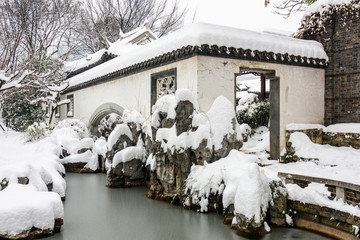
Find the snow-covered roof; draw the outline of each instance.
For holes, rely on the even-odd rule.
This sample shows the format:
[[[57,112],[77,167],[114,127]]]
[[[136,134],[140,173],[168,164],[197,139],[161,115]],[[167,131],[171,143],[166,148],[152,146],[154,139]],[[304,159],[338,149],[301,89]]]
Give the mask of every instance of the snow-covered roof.
[[[109,43],[108,49],[102,49],[92,54],[88,54],[84,57],[78,60],[72,61],[68,61],[64,62],[65,68],[70,72],[76,73],[75,75],[82,70],[87,70],[90,66],[90,68],[102,63],[110,59],[132,51],[138,46],[149,42],[158,38],[150,29],[148,21],[145,21],[141,26],[129,32],[125,33],[120,30],[119,39],[113,43]]]
[[[66,92],[92,84],[102,80],[133,73],[138,70],[154,67],[157,64],[175,60],[179,58],[190,57],[196,54],[203,55],[208,55],[267,62],[316,67],[325,67],[328,58],[321,44],[315,41],[303,40],[269,33],[257,32],[216,25],[201,23],[195,23],[170,34],[157,40],[132,50],[131,54],[124,55],[117,57],[69,79],[69,87]]]

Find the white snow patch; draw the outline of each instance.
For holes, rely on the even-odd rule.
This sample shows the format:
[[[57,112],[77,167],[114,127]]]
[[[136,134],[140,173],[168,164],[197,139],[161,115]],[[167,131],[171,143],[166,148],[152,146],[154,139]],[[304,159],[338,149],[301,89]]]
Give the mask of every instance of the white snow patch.
[[[111,133],[108,138],[107,145],[108,150],[111,150],[112,148],[116,143],[121,135],[125,135],[131,140],[133,140],[132,134],[130,128],[126,125],[128,124],[120,124],[115,127],[115,128]]]
[[[263,226],[264,224],[264,229],[268,232],[272,231],[271,230],[271,229],[266,221],[264,221]]]
[[[112,167],[115,168],[119,163],[124,162],[122,163],[128,162],[135,159],[143,160],[144,156],[145,156],[144,149],[141,147],[134,146],[130,146],[116,153],[113,158]]]
[[[322,130],[325,132],[331,132],[338,133],[336,132],[347,133],[360,133],[360,123],[341,123],[343,124],[338,124],[330,125]]]
[[[286,130],[294,131],[295,130],[299,130],[316,129],[321,129],[326,128],[323,125],[319,124],[303,124],[291,123],[286,126]]]
[[[285,214],[285,218],[287,225],[292,226],[293,226],[293,220],[291,216],[287,214]]]
[[[44,230],[46,229],[53,230],[55,221],[55,219],[64,217],[64,211],[62,202],[58,194],[50,192],[38,192],[35,187],[30,185],[12,184],[0,192],[0,234],[14,236],[34,227]]]
[[[228,207],[230,204],[234,204],[235,209],[235,213],[241,213],[250,219],[254,218],[255,222],[260,222],[263,214],[266,212],[271,196],[271,192],[268,181],[262,170],[256,163],[258,159],[256,156],[245,154],[235,150],[232,150],[227,157],[219,160],[210,164],[198,165],[192,165],[190,173],[186,182],[186,187],[185,192],[190,191],[193,197],[192,201],[195,203],[202,201],[201,210],[205,210],[206,208],[204,199],[207,199],[211,193],[216,194],[223,194],[223,204],[224,208]]]
[[[311,183],[308,187],[302,188],[295,184],[287,184],[286,187],[288,191],[288,196],[290,200],[294,200],[299,201],[305,203],[315,204],[319,206],[327,207],[329,208],[336,209],[343,212],[349,213],[358,217],[360,217],[360,209],[356,206],[354,206],[347,204],[342,200],[335,200],[337,199],[332,200],[328,199],[329,192],[328,192],[326,186],[321,184]]]
[[[211,132],[211,136],[214,147],[215,150],[219,150],[222,146],[222,142],[225,136],[229,134],[234,134],[234,125],[238,125],[236,118],[236,114],[235,113],[233,104],[226,98],[222,96],[218,96],[215,100],[209,111],[205,114],[208,116],[210,122]],[[238,132],[241,136],[240,130]]]
[[[102,137],[100,138],[95,141],[93,151],[97,153],[99,155],[105,158],[106,157],[107,149],[107,145],[106,141],[104,137]]]
[[[150,170],[153,171],[157,170],[156,169],[156,161],[155,156],[153,156],[152,152],[148,157],[146,161],[146,166],[150,166]]]

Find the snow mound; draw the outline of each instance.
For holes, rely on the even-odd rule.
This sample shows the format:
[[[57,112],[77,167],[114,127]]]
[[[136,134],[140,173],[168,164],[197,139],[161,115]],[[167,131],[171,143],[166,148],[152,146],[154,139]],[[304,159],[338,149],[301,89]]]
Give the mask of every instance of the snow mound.
[[[324,127],[323,125],[319,124],[301,124],[291,123],[286,126],[286,130],[292,131],[299,130],[316,129],[323,129]]]
[[[13,184],[2,191],[0,191],[0,234],[5,235],[14,236],[31,229],[33,227],[44,230],[54,230],[55,219],[63,219],[64,215],[64,211],[62,202],[58,194],[49,192],[38,192],[35,187],[27,185]]]
[[[136,124],[136,127],[137,131],[140,131],[142,125],[145,121],[144,117],[138,112],[134,110],[133,111],[125,110],[124,111],[122,117],[122,121],[125,123],[130,123],[132,122]]]
[[[45,139],[39,142],[31,143],[25,143],[21,134],[13,132],[9,132],[6,134],[0,133],[0,180],[6,179],[9,186],[18,183],[18,178],[27,178],[28,184],[34,186],[39,191],[48,191],[48,184],[53,183],[52,191],[58,193],[61,197],[65,196],[66,183],[61,175],[65,172],[64,167],[58,162],[59,160],[56,147]]]
[[[330,179],[353,183],[356,184],[360,184],[358,177],[360,173],[360,168],[358,162],[360,158],[360,150],[349,147],[338,147],[327,145],[316,144],[311,141],[306,134],[300,132],[296,132],[291,134],[289,141],[290,141],[295,150],[295,155],[300,158],[309,159],[318,159],[316,164],[311,162],[307,163],[297,163],[297,167],[292,166],[294,165],[283,166],[285,172],[297,174],[305,174],[310,176],[319,177],[325,176]],[[286,169],[287,166],[290,169]]]
[[[125,135],[131,140],[133,140],[132,134],[130,128],[126,125],[128,124],[120,124],[115,127],[115,128],[111,133],[109,136],[107,143],[107,146],[108,150],[111,150],[118,140],[121,135]]]
[[[330,132],[339,133],[337,132],[346,133],[360,133],[360,123],[341,123],[343,124],[338,124],[330,125],[322,130],[325,132]]]
[[[107,143],[104,137],[102,137],[100,138],[95,141],[93,151],[95,152],[99,155],[105,158],[106,157],[107,149]]]
[[[338,210],[344,212],[349,213],[355,216],[360,217],[360,210],[357,206],[353,206],[346,203],[342,200],[330,200],[328,197],[330,193],[328,191],[324,184],[310,183],[307,188],[302,188],[295,184],[287,184],[286,186],[288,193],[288,198],[291,200],[300,201],[300,202],[313,204]]]
[[[207,211],[207,201],[204,200],[209,198],[210,194],[222,194],[224,199],[222,199],[224,208],[228,207],[230,204],[234,204],[235,212],[242,214],[250,219],[254,218],[255,222],[260,222],[263,215],[267,211],[268,204],[271,199],[271,192],[268,181],[262,169],[257,164],[258,160],[257,156],[245,154],[235,150],[232,150],[227,157],[219,160],[210,164],[198,165],[192,165],[190,174],[187,179],[186,184],[185,193],[190,192],[193,203],[199,203],[203,211]]]
[[[128,162],[135,159],[144,160],[145,153],[143,147],[134,146],[130,146],[120,151],[115,154],[113,159],[112,166],[114,169],[119,163],[123,162],[122,163]]]
[[[239,125],[237,122],[233,104],[226,98],[222,96],[218,96],[215,100],[209,111],[205,114],[208,116],[210,122],[211,130],[211,135],[212,141],[214,145],[214,149],[217,150],[221,148],[223,139],[225,135],[233,134],[236,129],[238,134],[238,139],[243,140],[240,132]]]

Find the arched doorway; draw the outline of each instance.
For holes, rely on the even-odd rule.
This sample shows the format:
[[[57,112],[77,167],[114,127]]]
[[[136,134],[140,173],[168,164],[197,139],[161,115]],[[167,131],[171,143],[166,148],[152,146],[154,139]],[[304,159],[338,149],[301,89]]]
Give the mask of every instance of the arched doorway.
[[[123,114],[124,110],[124,108],[114,103],[104,103],[97,108],[92,115],[89,121],[89,126],[90,130],[93,135],[96,135],[97,131],[97,128],[101,120],[107,115],[111,113],[115,113],[121,115]]]

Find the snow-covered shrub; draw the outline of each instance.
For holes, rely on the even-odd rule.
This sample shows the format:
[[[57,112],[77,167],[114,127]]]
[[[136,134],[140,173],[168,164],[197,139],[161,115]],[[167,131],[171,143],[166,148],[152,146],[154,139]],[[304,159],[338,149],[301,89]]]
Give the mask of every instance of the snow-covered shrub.
[[[19,99],[25,99],[18,94],[15,94],[10,97],[7,97],[6,100],[2,103],[3,107],[3,118],[5,122],[6,126],[7,126],[14,130],[19,131],[24,131],[31,125],[35,122],[43,122],[45,119],[45,112],[42,108],[40,104],[30,104],[27,100],[19,101]]]
[[[106,138],[104,139],[108,139],[109,136],[116,126],[118,124],[122,123],[122,117],[119,115],[115,113],[111,113],[107,115],[100,121],[100,122],[98,126],[98,136],[102,136]]]
[[[35,141],[40,139],[46,136],[49,132],[49,130],[46,124],[47,123],[41,122],[42,123],[35,122],[27,128],[26,133],[28,141]]]
[[[63,128],[68,128],[72,130],[78,134],[79,138],[83,138],[88,137],[90,136],[89,131],[85,124],[81,121],[77,119],[65,119],[57,123],[56,128],[55,126],[54,131],[56,131]]]
[[[270,111],[270,103],[267,101],[264,101],[260,102],[255,102],[244,107],[237,111],[237,119],[239,123],[244,123],[248,124],[252,129],[256,128],[260,126],[267,126],[269,121]]]
[[[253,219],[257,223],[263,220],[269,204],[271,200],[271,192],[268,180],[263,171],[257,164],[258,160],[257,156],[242,153],[233,149],[227,157],[219,160],[213,163],[201,165],[192,165],[190,173],[186,181],[185,193],[189,195],[186,204],[193,205],[197,205],[200,212],[207,212],[209,208],[209,197],[212,195],[222,195],[222,206],[226,208],[233,204],[235,208],[235,213],[243,214],[249,219]]]
[[[297,37],[301,38],[307,35],[310,35],[322,32],[326,32],[325,25],[327,23],[332,23],[334,20],[334,16],[337,15],[341,19],[345,20],[352,21],[352,16],[356,16],[359,17],[360,4],[358,0],[334,0],[330,1],[326,0],[318,0],[307,9],[302,20],[301,25],[297,34]]]

